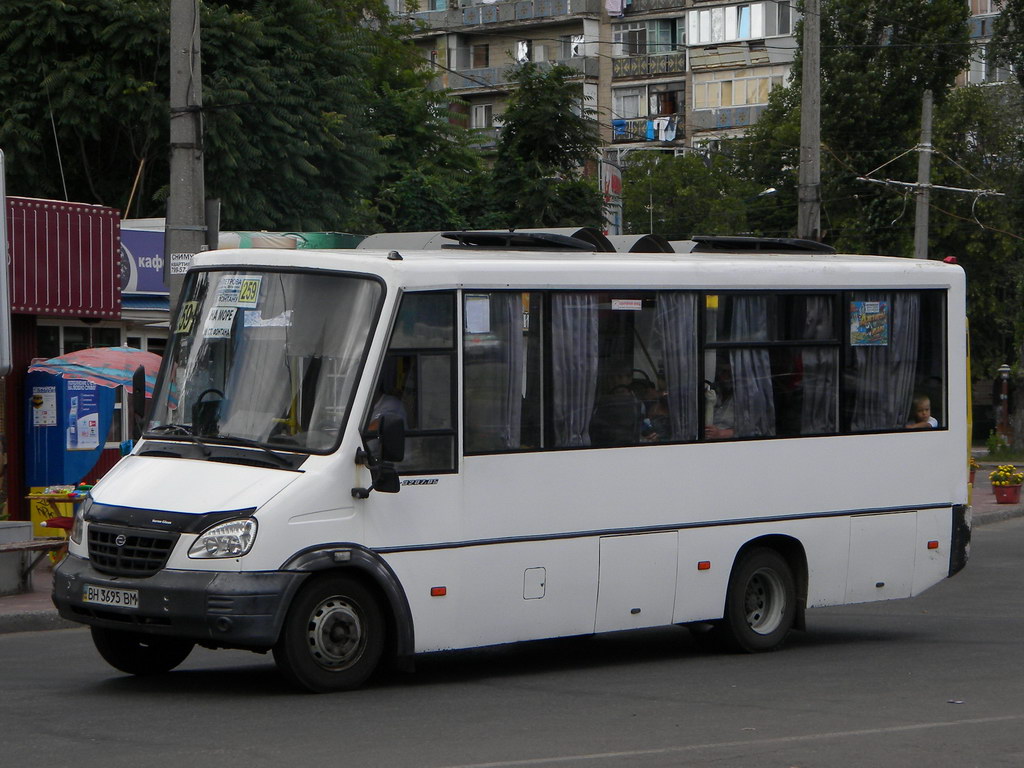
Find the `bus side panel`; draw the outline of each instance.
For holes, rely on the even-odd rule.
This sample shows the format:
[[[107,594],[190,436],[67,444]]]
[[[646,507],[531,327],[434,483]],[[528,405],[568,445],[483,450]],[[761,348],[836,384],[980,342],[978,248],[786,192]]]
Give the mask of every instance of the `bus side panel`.
[[[856,515],[850,518],[850,562],[845,603],[857,603],[908,597],[911,593],[914,576],[914,553],[917,536],[917,512]]]
[[[726,591],[737,553],[747,543],[770,536],[784,536],[798,541],[807,559],[808,581],[807,607],[841,604],[845,600],[849,546],[849,517],[831,517],[816,519],[733,526],[717,526],[680,531],[677,596],[673,619],[675,623],[713,620],[723,617]],[[700,563],[710,563],[710,567],[701,570]]]
[[[950,556],[950,549],[952,538],[952,510],[948,509],[920,510],[917,514],[917,534],[912,595],[918,594],[946,578],[949,574]]]
[[[459,558],[452,551],[412,551],[385,555],[384,559],[395,573],[406,594],[413,620],[414,642],[414,652],[443,650],[458,647],[455,640],[459,631],[457,592],[452,588],[458,581]],[[454,592],[453,596],[431,596],[432,587],[447,587]]]
[[[390,553],[386,558],[406,590],[413,618],[416,652],[466,648],[535,639],[594,633],[596,607],[599,540],[591,537],[533,542],[504,542],[472,547]],[[431,595],[433,588],[444,587],[444,595]]]
[[[592,537],[542,541],[501,543],[460,550],[464,577],[453,597],[458,602],[459,626],[453,626],[451,643],[471,647],[544,638],[589,634],[594,633],[596,605],[598,601],[599,539]]]

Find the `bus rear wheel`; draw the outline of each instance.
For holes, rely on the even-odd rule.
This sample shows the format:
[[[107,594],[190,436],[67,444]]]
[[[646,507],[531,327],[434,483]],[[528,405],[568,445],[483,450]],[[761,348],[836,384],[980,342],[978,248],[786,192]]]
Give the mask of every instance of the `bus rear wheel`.
[[[278,642],[273,649],[275,661],[285,677],[298,686],[313,692],[341,691],[357,688],[368,679],[377,666],[384,648],[384,621],[378,600],[361,582],[346,575],[332,575],[315,578],[301,590],[290,607]]]
[[[776,550],[757,548],[745,553],[737,562],[730,577],[726,598],[725,615],[718,628],[724,641],[733,650],[748,652],[768,651],[780,647],[793,625],[796,612],[796,590],[794,576],[786,560]]]
[[[92,627],[91,632],[94,645],[105,661],[118,670],[135,675],[152,675],[165,673],[173,669],[183,662],[191,652],[194,646],[193,642],[181,639],[147,635],[129,631]]]

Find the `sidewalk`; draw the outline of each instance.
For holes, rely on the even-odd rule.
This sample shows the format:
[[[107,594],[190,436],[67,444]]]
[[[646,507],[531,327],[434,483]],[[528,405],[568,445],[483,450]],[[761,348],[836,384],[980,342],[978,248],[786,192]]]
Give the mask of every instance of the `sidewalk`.
[[[51,601],[52,570],[49,563],[42,563],[34,570],[32,582],[33,590],[24,594],[0,596],[0,634],[15,632],[81,627],[82,625],[64,620],[59,617]],[[973,526],[980,526],[1024,515],[1024,505],[997,504],[988,479],[988,473],[999,463],[979,459],[981,467],[976,474],[976,484],[972,496]]]

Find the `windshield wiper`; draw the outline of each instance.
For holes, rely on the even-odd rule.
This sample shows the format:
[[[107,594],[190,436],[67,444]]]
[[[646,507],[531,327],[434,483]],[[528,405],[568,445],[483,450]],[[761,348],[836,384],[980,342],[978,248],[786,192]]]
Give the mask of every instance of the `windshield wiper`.
[[[241,437],[218,435],[214,438],[219,442],[222,442],[227,444],[255,448],[264,452],[273,458],[279,465],[291,468],[293,467],[292,462],[277,453],[263,444],[256,440]]]
[[[164,423],[156,426],[144,433],[142,437],[151,437],[180,436],[184,437],[201,449],[204,457],[210,457],[210,450],[206,443],[202,441],[192,432],[192,428],[188,425],[176,423]]]

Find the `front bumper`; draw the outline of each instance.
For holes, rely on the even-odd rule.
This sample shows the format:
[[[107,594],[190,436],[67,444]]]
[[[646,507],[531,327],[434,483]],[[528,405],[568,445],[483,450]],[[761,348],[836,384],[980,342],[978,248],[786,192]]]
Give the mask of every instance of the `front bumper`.
[[[69,555],[60,564],[54,573],[52,600],[63,618],[89,625],[192,640],[203,645],[264,650],[274,646],[292,597],[308,573],[292,572],[224,572],[163,570],[147,578],[116,577],[101,573],[92,567],[89,560]],[[139,592],[138,608],[97,606],[85,603],[82,598],[85,584],[115,589],[133,589]]]

